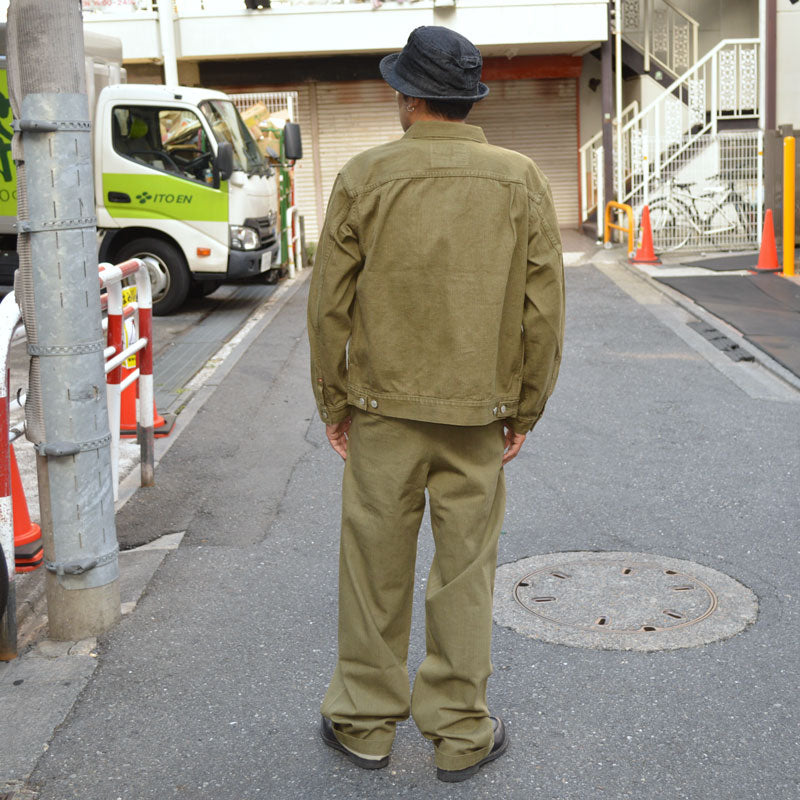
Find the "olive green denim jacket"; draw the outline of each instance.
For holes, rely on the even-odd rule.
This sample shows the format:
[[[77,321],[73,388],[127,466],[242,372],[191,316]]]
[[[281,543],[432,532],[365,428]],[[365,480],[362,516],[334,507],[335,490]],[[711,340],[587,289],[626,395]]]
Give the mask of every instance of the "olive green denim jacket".
[[[415,420],[471,426],[503,419],[515,432],[527,433],[540,417],[557,378],[563,341],[564,291],[561,242],[548,181],[532,161],[519,153],[487,144],[481,128],[454,122],[425,121],[413,124],[401,139],[363,152],[345,165],[335,181],[317,251],[308,308],[312,382],[321,419],[330,425],[347,418],[350,405],[372,413]]]

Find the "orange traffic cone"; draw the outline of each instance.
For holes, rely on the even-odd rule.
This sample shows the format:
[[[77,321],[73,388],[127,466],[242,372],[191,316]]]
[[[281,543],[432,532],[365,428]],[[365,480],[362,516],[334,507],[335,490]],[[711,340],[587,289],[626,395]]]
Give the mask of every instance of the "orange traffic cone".
[[[43,561],[43,546],[40,526],[31,522],[26,499],[22,485],[13,444],[9,444],[9,453],[11,472],[12,502],[15,552],[15,569],[17,573],[30,572],[39,567]]]
[[[756,272],[777,272],[781,271],[778,259],[774,229],[773,215],[771,209],[766,209],[762,236],[762,240]]]
[[[656,264],[660,264],[661,262],[654,252],[652,232],[648,205],[645,205],[642,212],[641,227],[641,242],[639,247],[631,260],[633,263]]]
[[[137,383],[133,382],[122,392],[120,400],[120,438],[135,438],[137,434]],[[158,437],[164,437],[169,435],[174,424],[174,419],[167,419],[158,413],[156,406],[153,402],[154,434]],[[123,366],[122,371],[122,380],[134,370]]]

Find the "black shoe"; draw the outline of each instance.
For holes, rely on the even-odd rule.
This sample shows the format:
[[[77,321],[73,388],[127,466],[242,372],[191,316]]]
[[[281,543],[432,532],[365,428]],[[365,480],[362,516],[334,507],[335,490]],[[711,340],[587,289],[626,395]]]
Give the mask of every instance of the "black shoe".
[[[501,719],[497,717],[490,717],[493,723],[494,729],[494,742],[491,750],[484,758],[472,766],[459,770],[448,770],[437,768],[437,778],[442,781],[447,782],[460,782],[468,779],[477,773],[482,766],[500,757],[506,750],[508,746],[508,738],[506,734],[504,725]]]
[[[361,768],[366,769],[373,770],[385,768],[389,762],[389,756],[387,755],[379,760],[363,758],[352,752],[339,742],[334,733],[332,723],[329,719],[322,717],[320,732],[321,737],[324,743],[330,747],[343,753],[355,764]]]

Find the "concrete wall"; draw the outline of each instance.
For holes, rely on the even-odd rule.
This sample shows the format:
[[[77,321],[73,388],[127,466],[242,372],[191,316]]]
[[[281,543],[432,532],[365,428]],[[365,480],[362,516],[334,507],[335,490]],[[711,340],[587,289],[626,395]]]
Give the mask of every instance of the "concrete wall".
[[[672,0],[675,5],[698,21],[700,26],[699,41],[700,56],[704,55],[721,40],[727,38],[744,38],[757,37],[759,33],[759,0]]]
[[[777,124],[791,124],[796,128],[800,128],[800,52],[800,4],[793,5],[787,0],[777,0],[777,86],[776,119]]]
[[[580,138],[579,145],[583,144],[602,128],[602,88],[598,83],[593,91],[589,86],[590,81],[599,81],[601,77],[601,61],[590,53],[583,57],[583,68],[578,82]]]
[[[660,96],[664,92],[664,87],[648,75],[642,75],[635,78],[631,78],[623,83],[623,105],[626,106],[635,100],[639,103],[639,109],[640,111]]]

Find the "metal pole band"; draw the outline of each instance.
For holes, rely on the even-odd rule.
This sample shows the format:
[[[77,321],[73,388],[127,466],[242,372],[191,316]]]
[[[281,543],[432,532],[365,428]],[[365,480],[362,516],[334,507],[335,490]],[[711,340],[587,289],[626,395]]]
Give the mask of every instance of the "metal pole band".
[[[75,455],[81,452],[86,452],[100,449],[110,443],[111,439],[111,433],[100,438],[81,442],[55,442],[49,443],[41,442],[34,445],[35,449],[40,455],[54,457],[62,457]]]
[[[26,119],[12,122],[12,130],[23,133],[46,133],[74,131],[83,132],[91,131],[91,125],[88,121],[76,120],[65,120],[61,121]]]
[[[86,343],[75,345],[51,346],[41,346],[33,344],[28,344],[27,351],[30,356],[53,356],[76,355],[88,354],[104,350],[106,345],[102,339],[94,342]]]
[[[67,562],[56,562],[44,561],[45,569],[60,576],[67,575],[80,575],[98,567],[103,566],[114,561],[118,554],[120,548],[116,547],[114,549],[96,557],[88,557],[84,559],[78,559]]]
[[[24,233],[47,232],[59,230],[71,230],[83,228],[95,228],[97,225],[97,218],[93,216],[84,218],[43,220],[33,222],[25,220],[20,220],[18,224],[20,232]]]

